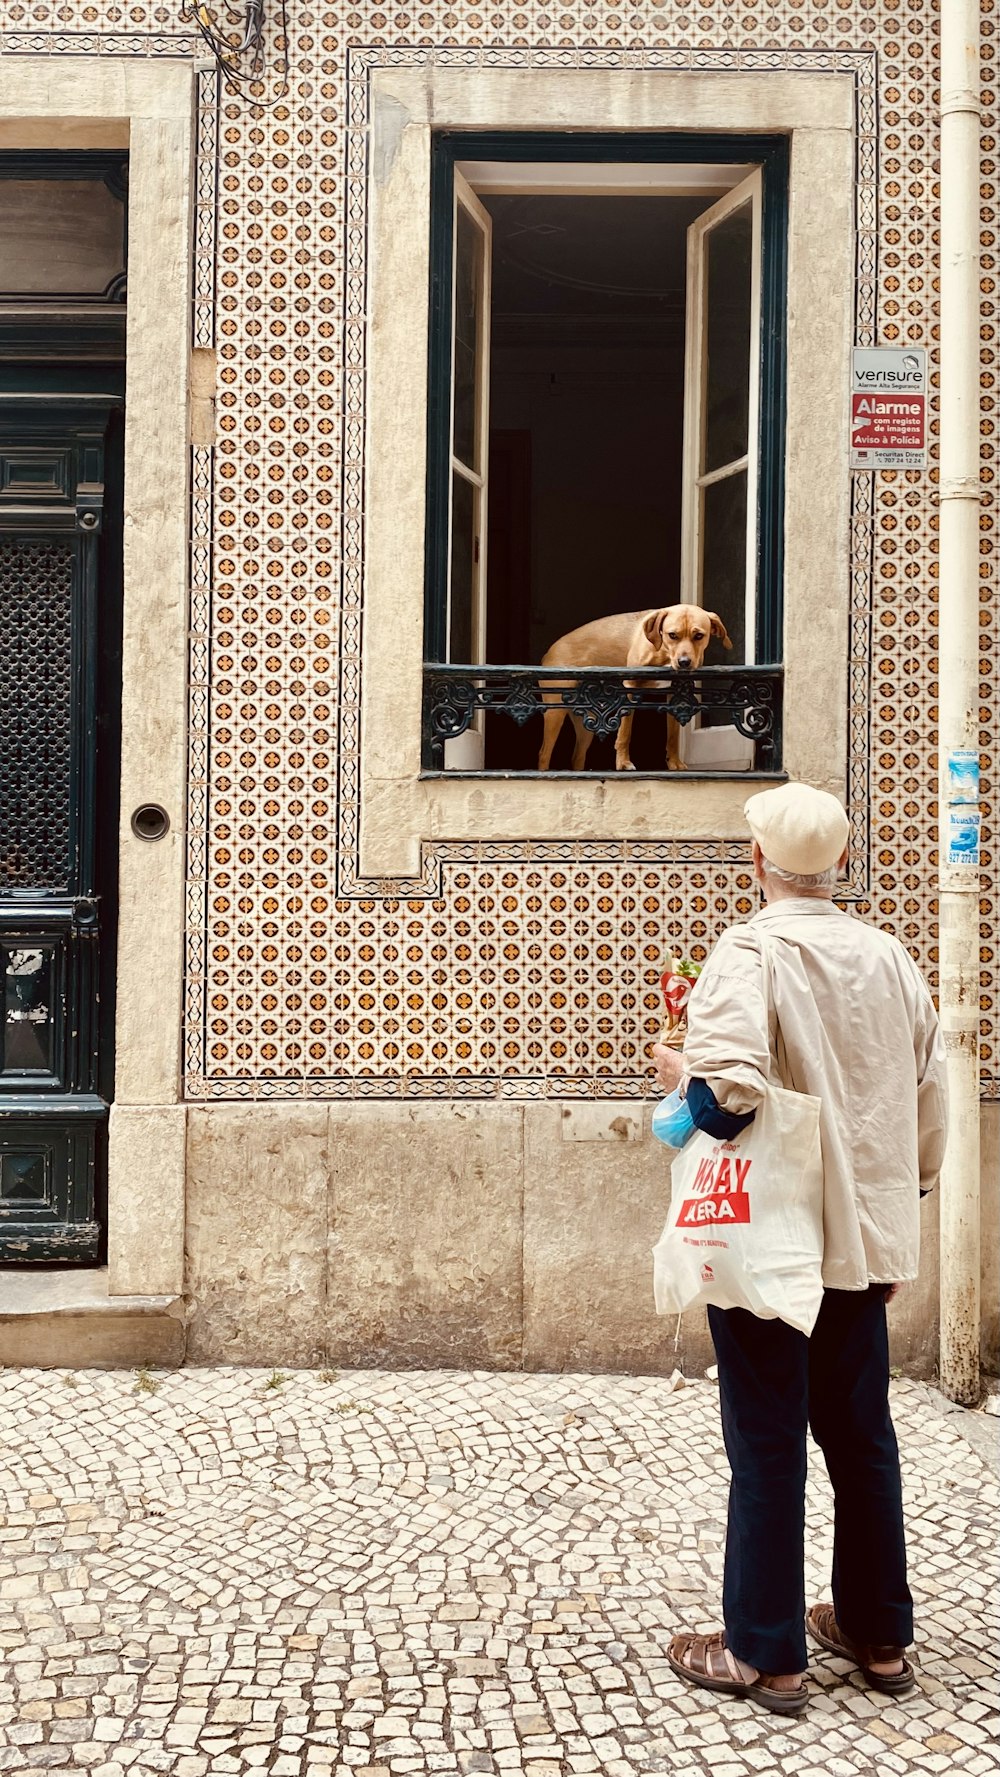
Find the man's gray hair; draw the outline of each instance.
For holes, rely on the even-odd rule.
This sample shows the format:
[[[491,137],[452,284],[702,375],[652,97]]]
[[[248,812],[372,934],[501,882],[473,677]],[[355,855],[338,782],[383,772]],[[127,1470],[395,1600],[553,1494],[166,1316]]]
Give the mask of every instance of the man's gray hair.
[[[795,873],[779,867],[765,857],[762,860],[762,867],[765,874],[778,878],[785,884],[805,890],[820,891],[832,891],[836,886],[839,875],[839,863],[835,863],[825,870],[814,874]]]

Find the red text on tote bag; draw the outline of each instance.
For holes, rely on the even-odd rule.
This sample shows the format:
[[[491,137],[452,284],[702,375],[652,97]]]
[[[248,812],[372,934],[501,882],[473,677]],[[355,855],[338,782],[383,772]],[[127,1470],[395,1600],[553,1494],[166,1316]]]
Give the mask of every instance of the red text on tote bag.
[[[696,1226],[728,1224],[749,1224],[751,1220],[751,1204],[748,1186],[748,1178],[753,1162],[751,1157],[725,1151],[729,1144],[724,1144],[702,1159],[689,1189],[693,1193],[680,1204],[676,1226]]]

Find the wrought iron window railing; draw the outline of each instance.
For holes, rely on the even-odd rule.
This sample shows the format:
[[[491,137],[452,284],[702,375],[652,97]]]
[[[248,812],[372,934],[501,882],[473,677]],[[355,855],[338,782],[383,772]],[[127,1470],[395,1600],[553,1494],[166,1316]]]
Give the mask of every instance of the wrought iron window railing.
[[[699,716],[725,720],[754,745],[753,770],[765,772],[780,771],[783,669],[779,666],[710,667],[684,673],[669,672],[662,667],[627,668],[463,665],[427,663],[424,668],[422,724],[424,769],[443,769],[445,742],[466,733],[483,711],[492,722],[502,716],[520,728],[559,703],[597,738],[615,736],[623,716],[647,710],[671,716],[683,727]],[[521,776],[533,767],[515,767]],[[590,773],[604,776],[606,766]],[[541,743],[542,723],[538,721],[538,736]]]

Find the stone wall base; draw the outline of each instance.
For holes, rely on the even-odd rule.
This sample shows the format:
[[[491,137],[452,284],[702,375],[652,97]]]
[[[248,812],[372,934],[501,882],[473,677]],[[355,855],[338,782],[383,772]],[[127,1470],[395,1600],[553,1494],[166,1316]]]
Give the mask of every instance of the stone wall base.
[[[685,1315],[679,1328],[653,1313],[650,1249],[662,1228],[669,1186],[665,1152],[649,1133],[650,1104],[611,1100],[576,1104],[367,1102],[189,1107],[187,1166],[188,1361],[199,1363],[430,1367],[669,1374],[676,1365],[694,1376],[713,1360],[704,1314]],[[933,1195],[923,1203],[923,1259],[920,1280],[903,1291],[891,1309],[892,1361],[914,1376],[932,1376],[937,1359],[937,1204]],[[1000,1106],[983,1106],[984,1277],[992,1276],[998,1249]],[[997,1368],[1000,1331],[993,1291],[984,1287],[984,1364]]]
[[[109,1294],[107,1271],[0,1268],[0,1367],[172,1367],[181,1363],[551,1371],[700,1375],[714,1358],[704,1314],[659,1320],[653,1309],[650,1250],[663,1226],[669,1186],[666,1152],[649,1134],[650,1104],[612,1100],[559,1104],[386,1102],[189,1106],[185,1296]],[[922,1275],[898,1297],[890,1312],[892,1362],[913,1377],[932,1378],[937,1364],[938,1227],[936,1197],[924,1201]],[[983,1106],[983,1367],[1000,1370],[1000,1306],[990,1282],[1000,1261],[1000,1105]]]

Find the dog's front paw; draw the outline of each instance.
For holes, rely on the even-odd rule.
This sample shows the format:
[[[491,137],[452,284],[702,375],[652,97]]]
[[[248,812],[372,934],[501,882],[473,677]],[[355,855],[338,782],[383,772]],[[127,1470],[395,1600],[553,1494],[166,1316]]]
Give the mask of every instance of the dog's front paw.
[[[629,757],[625,756],[624,757],[616,755],[616,769],[620,771],[625,770],[633,771],[636,769],[633,763]]]

